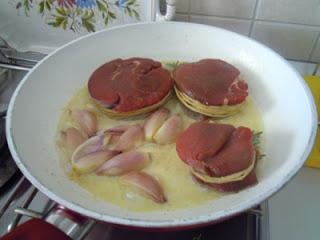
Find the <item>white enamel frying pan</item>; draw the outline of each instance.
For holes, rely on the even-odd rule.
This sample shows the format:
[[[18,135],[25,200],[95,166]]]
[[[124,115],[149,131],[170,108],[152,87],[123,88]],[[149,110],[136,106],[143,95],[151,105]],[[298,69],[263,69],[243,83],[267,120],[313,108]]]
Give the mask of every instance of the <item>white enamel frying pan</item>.
[[[195,226],[221,220],[255,206],[276,192],[296,174],[303,164],[313,145],[317,127],[315,106],[309,90],[303,80],[288,64],[284,59],[263,45],[240,35],[221,29],[202,25],[172,22],[128,25],[99,32],[72,42],[53,52],[28,73],[13,95],[8,112],[6,130],[10,149],[17,164],[26,177],[38,188],[50,198],[74,211],[96,219],[117,224],[148,228],[174,228]],[[136,56],[164,60],[195,61],[204,58],[219,58],[227,61],[239,68],[243,77],[248,82],[250,92],[262,114],[264,129],[265,144],[264,149],[266,156],[257,166],[259,184],[234,194],[229,194],[217,200],[193,208],[167,212],[158,212],[138,213],[125,210],[96,199],[73,182],[69,180],[58,164],[58,156],[55,148],[54,139],[57,124],[62,108],[78,88],[85,85],[91,73],[102,64],[114,58],[127,58]]]

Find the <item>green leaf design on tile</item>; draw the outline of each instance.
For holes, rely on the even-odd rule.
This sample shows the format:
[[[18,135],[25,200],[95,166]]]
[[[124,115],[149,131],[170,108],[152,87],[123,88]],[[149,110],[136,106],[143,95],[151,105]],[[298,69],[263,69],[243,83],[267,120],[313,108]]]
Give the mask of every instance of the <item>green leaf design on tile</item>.
[[[24,11],[26,16],[29,16],[31,8],[32,8],[32,0],[23,0],[22,4],[20,5],[24,7]]]
[[[101,1],[97,0],[96,3],[97,1],[97,6],[99,10],[99,11],[104,12],[108,12],[108,5],[105,5],[107,4],[103,1]]]
[[[46,10],[50,11],[52,7],[52,1],[50,0],[43,0],[44,2],[44,6]]]
[[[94,32],[96,28],[96,22],[101,21],[106,27],[114,20],[118,18],[117,14],[126,15],[136,20],[140,20],[140,16],[138,11],[139,5],[136,0],[116,0],[118,1],[110,0],[12,0],[16,2],[15,7],[19,12],[21,8],[27,17],[30,16],[31,11],[35,11],[42,16],[45,23],[52,27],[75,32],[79,32],[84,30],[88,32]]]
[[[116,19],[116,16],[113,12],[109,11],[108,14],[108,16],[112,19]]]
[[[138,12],[134,9],[132,10],[133,14],[133,17],[138,20],[140,20],[140,16]]]
[[[64,16],[68,17],[68,14],[66,10],[62,8],[56,8],[56,12],[62,16]]]
[[[56,13],[54,15],[53,13],[54,20],[50,22],[47,24],[57,28],[60,27],[65,30],[67,29],[69,17],[68,13],[65,9],[61,8],[57,8],[55,9]]]
[[[43,14],[44,12],[44,1],[41,1],[38,6],[38,9],[39,13]]]
[[[84,10],[84,13],[81,18],[82,24],[82,26],[86,28],[88,32],[93,32],[95,31],[94,22],[94,14],[93,10],[88,11],[87,9],[85,12]]]

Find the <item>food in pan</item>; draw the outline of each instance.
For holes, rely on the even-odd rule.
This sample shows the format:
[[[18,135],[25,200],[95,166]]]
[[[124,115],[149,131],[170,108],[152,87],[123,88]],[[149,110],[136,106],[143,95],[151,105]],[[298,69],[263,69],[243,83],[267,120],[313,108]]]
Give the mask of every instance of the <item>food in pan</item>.
[[[126,117],[148,112],[160,106],[167,99],[171,92],[173,84],[173,81],[169,71],[163,68],[160,62],[145,58],[131,58],[129,59],[116,59],[106,63],[93,72],[88,82],[88,88],[90,95],[95,101],[109,116],[120,117]]]
[[[240,76],[240,71],[235,67],[224,61],[216,59],[204,59],[197,62],[187,63],[180,64],[175,70],[173,74],[175,85],[175,90],[178,98],[184,105],[193,111],[212,117],[226,117],[235,114],[241,110],[248,95],[248,85]]]
[[[257,179],[254,170],[257,156],[254,144],[254,134],[252,130],[246,127],[241,126],[237,128],[229,124],[223,124],[211,123],[208,121],[200,121],[192,124],[177,138],[176,147],[180,159],[190,166],[192,172],[196,179],[209,185],[216,189],[223,191],[238,191],[245,187],[256,183]]]
[[[193,207],[220,197],[225,192],[236,192],[257,182],[255,171],[257,148],[251,144],[254,138],[253,131],[258,132],[262,130],[260,115],[251,97],[247,96],[243,99],[241,111],[227,118],[214,118],[187,110],[179,98],[173,94],[166,100],[166,92],[170,92],[169,85],[172,89],[172,82],[166,86],[160,97],[159,93],[145,98],[158,101],[156,109],[146,109],[144,104],[151,101],[142,101],[134,100],[132,107],[129,102],[105,98],[94,97],[90,88],[91,77],[88,86],[77,92],[72,98],[63,111],[58,128],[58,148],[62,158],[61,164],[71,179],[98,198],[126,209],[136,211],[173,210],[183,208]],[[119,63],[130,66],[128,70],[125,66],[122,71],[133,71],[131,66],[141,66],[133,61],[138,60],[152,65],[157,62],[148,59],[134,58],[129,60],[113,60]],[[108,110],[118,113],[131,113],[115,118]],[[165,62],[160,69],[156,63],[156,70],[165,73],[161,70],[169,67]],[[202,136],[195,128],[196,125],[206,135]],[[237,158],[238,151],[244,153],[241,158]],[[145,72],[142,67],[138,72]],[[117,93],[123,93],[118,88]],[[120,112],[125,109],[129,112]],[[125,83],[120,80],[119,84]]]

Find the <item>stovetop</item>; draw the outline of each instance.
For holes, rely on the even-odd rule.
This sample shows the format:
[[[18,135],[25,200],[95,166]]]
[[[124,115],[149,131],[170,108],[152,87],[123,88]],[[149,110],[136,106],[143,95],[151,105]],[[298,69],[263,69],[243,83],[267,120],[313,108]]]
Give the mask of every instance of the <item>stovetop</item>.
[[[151,239],[158,240],[188,239],[192,240],[221,239],[248,240],[269,240],[268,205],[267,201],[262,203],[255,208],[225,221],[208,226],[188,230],[169,232],[152,232],[137,230],[130,230],[124,227],[98,222],[92,219],[87,219],[83,217],[84,221],[73,221],[68,218],[67,210],[53,202],[29,183],[19,171],[11,157],[10,153],[5,142],[4,129],[4,124],[5,112],[12,94],[17,85],[30,68],[45,55],[34,53],[19,53],[9,48],[0,48],[0,237],[18,225],[32,218],[41,218],[53,224],[65,232],[74,239],[99,240],[107,239],[110,240],[115,239],[120,240],[124,239],[137,240]]]

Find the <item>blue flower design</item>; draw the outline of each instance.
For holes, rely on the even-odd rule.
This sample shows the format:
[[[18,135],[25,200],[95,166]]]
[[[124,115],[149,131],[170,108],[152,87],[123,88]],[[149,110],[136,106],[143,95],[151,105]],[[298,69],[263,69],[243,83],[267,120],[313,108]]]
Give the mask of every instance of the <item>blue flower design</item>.
[[[119,0],[118,3],[120,7],[125,8],[126,6],[126,4],[127,0]]]
[[[96,0],[76,0],[75,2],[77,6],[83,9],[84,8],[92,8],[96,6]]]
[[[105,26],[106,26],[113,20],[118,18],[117,14],[124,15],[133,18],[138,19],[140,18],[138,10],[139,5],[136,0],[44,0],[10,0],[16,2],[15,6],[17,10],[22,9],[24,10],[26,16],[30,16],[32,10],[36,9],[39,14],[46,19],[47,13],[53,17],[50,22],[44,21],[50,26],[56,28],[60,28],[64,30],[70,30],[74,32],[79,32],[83,28],[89,32],[94,32],[96,20],[97,18],[102,19]]]

